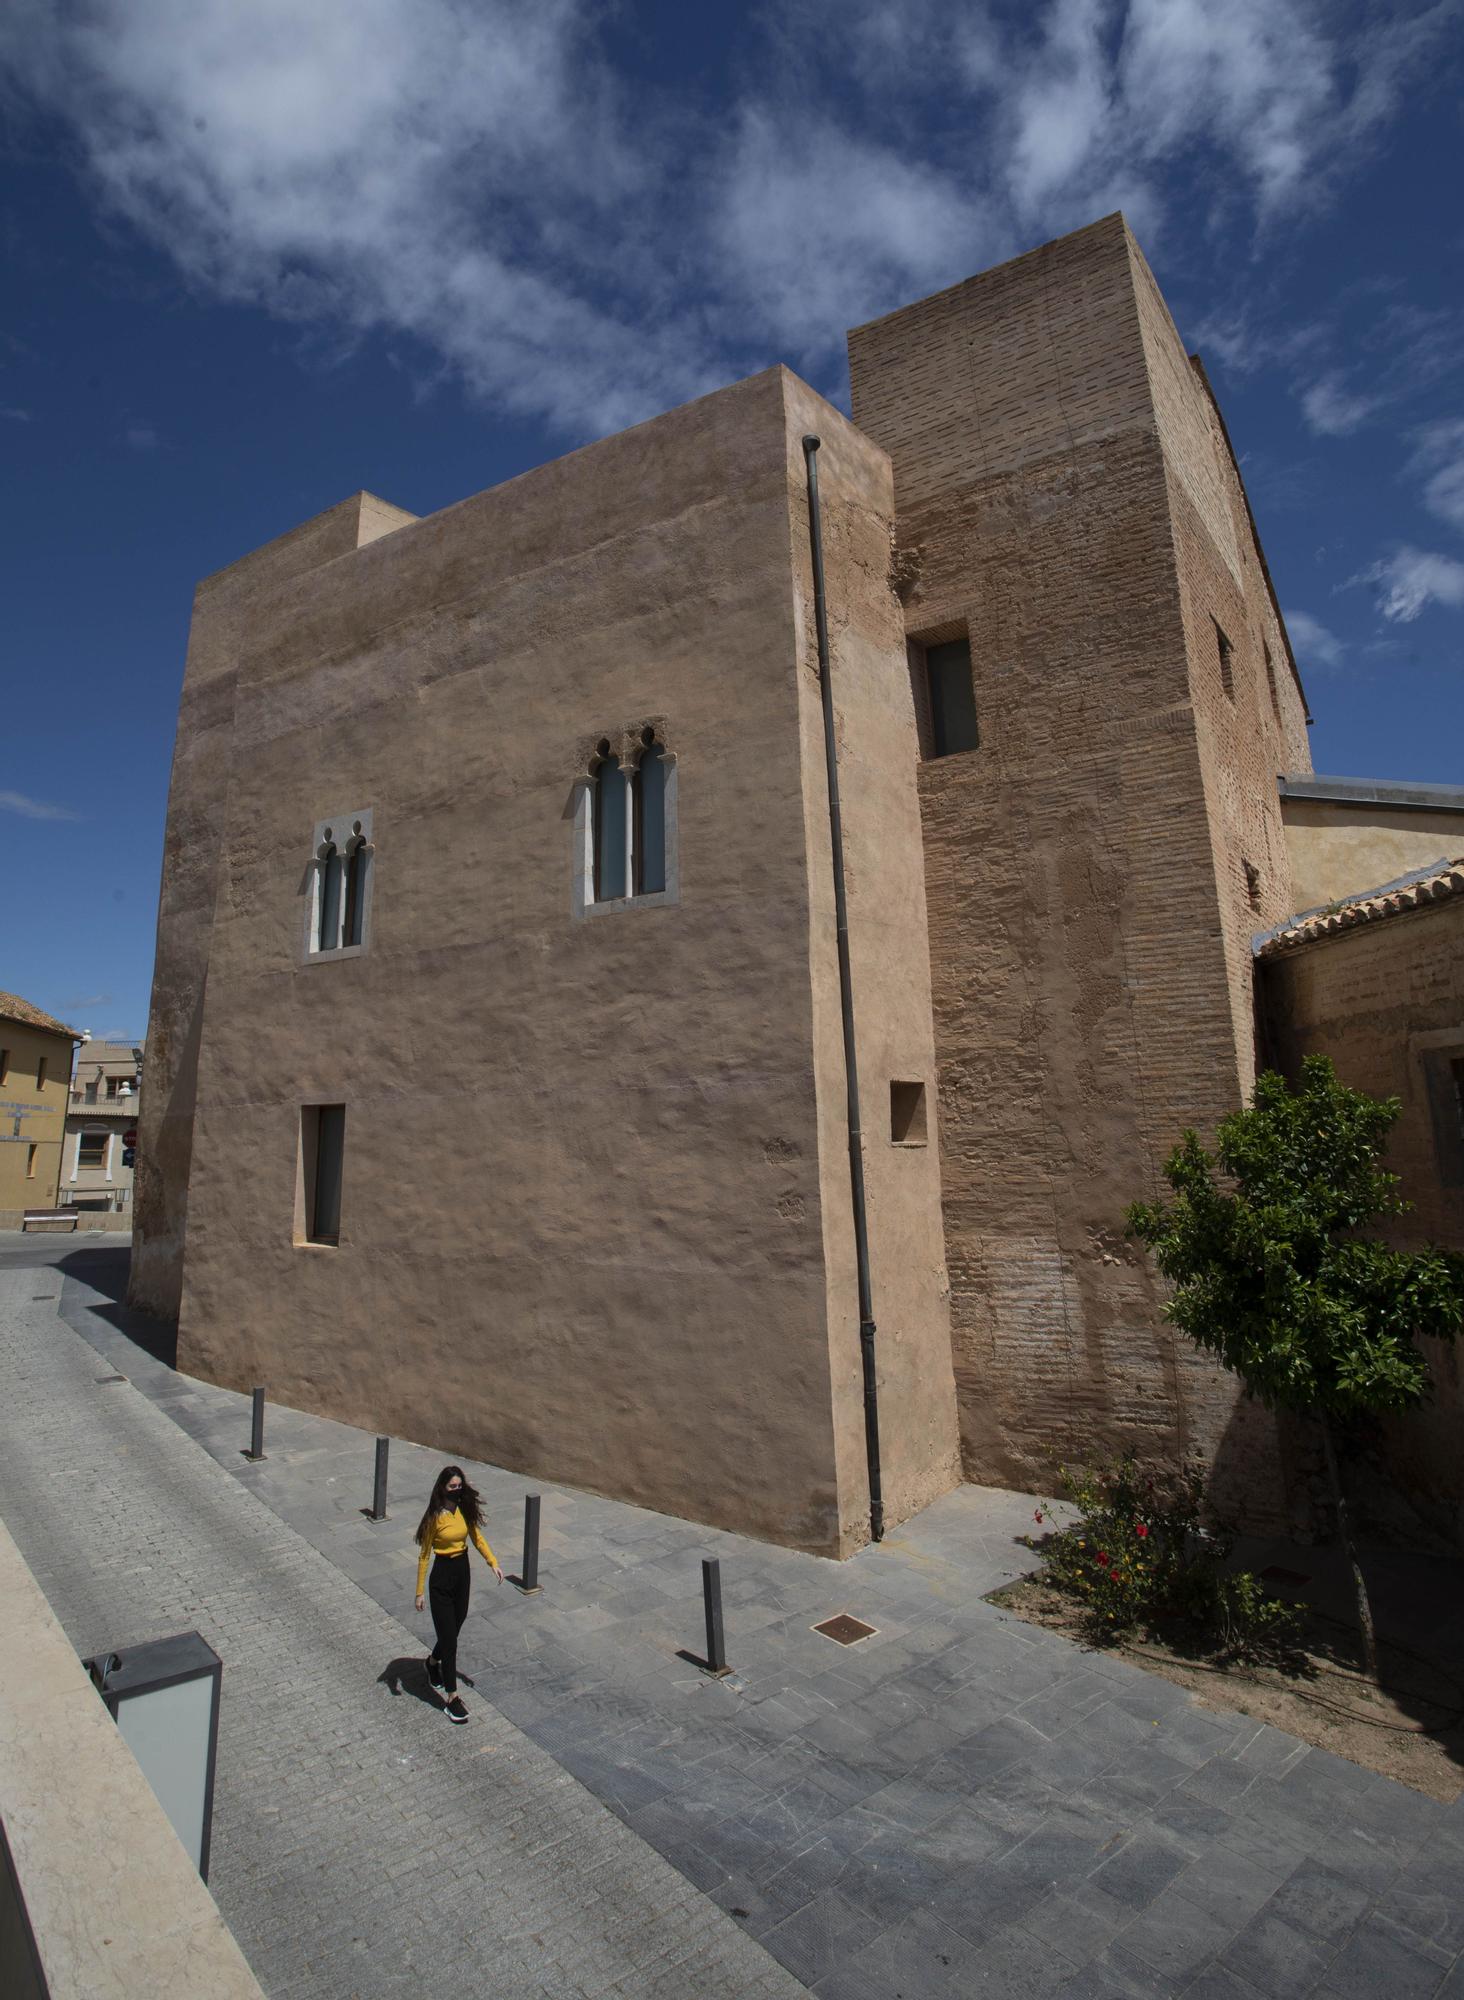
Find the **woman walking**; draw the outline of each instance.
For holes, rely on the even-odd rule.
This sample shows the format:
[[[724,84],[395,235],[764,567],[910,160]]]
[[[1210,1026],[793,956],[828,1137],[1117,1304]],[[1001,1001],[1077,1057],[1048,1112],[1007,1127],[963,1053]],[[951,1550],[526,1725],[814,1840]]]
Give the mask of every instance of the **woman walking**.
[[[469,1715],[457,1692],[456,1658],[458,1635],[468,1611],[470,1584],[468,1544],[471,1538],[501,1584],[502,1571],[483,1534],[481,1500],[458,1466],[450,1465],[439,1474],[416,1534],[419,1552],[415,1607],[421,1613],[429,1558],[434,1558],[428,1591],[435,1634],[435,1647],[426,1664],[429,1682],[443,1697],[445,1715],[455,1724],[466,1724]]]

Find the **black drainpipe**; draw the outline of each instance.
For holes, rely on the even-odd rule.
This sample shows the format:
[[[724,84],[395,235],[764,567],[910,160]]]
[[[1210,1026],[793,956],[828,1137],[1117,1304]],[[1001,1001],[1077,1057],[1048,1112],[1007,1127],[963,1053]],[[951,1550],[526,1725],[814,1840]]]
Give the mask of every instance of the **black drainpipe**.
[[[848,1140],[859,1299],[863,1393],[870,1504],[870,1529],[872,1541],[882,1541],[884,1528],[875,1349],[876,1325],[873,1316],[855,1034],[850,965],[843,846],[816,457],[821,439],[810,434],[802,439],[806,468],[815,611],[830,818],[843,1041],[846,1071]]]

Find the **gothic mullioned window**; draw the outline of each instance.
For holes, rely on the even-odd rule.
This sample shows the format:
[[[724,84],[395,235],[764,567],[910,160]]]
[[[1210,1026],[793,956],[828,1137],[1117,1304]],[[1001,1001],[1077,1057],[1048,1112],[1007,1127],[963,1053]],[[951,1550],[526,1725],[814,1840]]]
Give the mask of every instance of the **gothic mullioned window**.
[[[576,814],[577,854],[574,881],[574,914],[638,904],[676,901],[676,761],[652,725],[616,743],[602,738],[590,758],[588,777],[581,783]]]
[[[310,957],[337,956],[363,949],[367,941],[374,855],[370,810],[360,810],[320,822],[315,829],[309,884],[306,949]]]

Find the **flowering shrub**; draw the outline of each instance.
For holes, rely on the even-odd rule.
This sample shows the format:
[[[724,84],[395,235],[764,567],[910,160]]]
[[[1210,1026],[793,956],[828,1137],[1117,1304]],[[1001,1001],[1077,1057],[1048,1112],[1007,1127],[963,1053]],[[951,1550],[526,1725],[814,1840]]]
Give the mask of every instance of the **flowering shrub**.
[[[1058,1468],[1063,1496],[1081,1515],[1076,1525],[1058,1526],[1050,1503],[1035,1510],[1036,1525],[1053,1529],[1041,1542],[1027,1538],[1040,1558],[1044,1580],[1083,1605],[1090,1638],[1108,1643],[1130,1630],[1183,1619],[1218,1651],[1233,1657],[1256,1657],[1284,1652],[1296,1643],[1297,1617],[1293,1609],[1267,1594],[1252,1573],[1226,1571],[1232,1539],[1202,1524],[1203,1476],[1195,1467],[1160,1480],[1142,1470],[1130,1453],[1112,1466],[1082,1473]]]

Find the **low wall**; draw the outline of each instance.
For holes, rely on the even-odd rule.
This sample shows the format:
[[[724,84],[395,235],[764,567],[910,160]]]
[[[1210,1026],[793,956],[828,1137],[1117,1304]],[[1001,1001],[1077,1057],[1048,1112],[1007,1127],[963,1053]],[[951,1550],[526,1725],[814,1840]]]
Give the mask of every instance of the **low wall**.
[[[248,1965],[10,1536],[0,1523],[0,1940],[0,1992],[9,2000],[137,2000],[138,1995],[176,1993],[193,2000],[265,2000]]]

